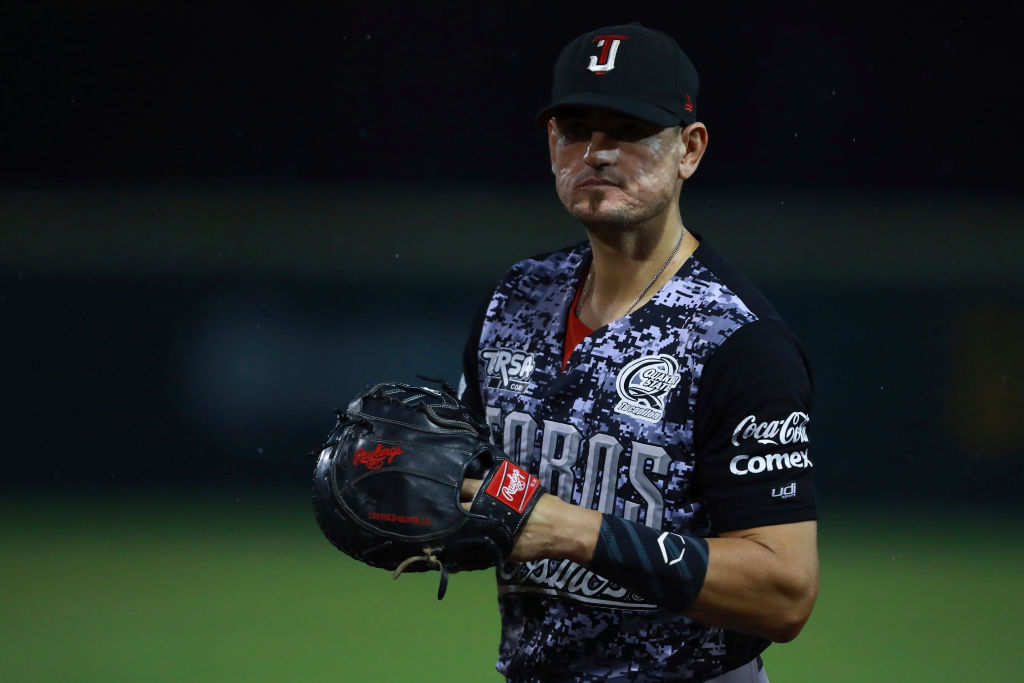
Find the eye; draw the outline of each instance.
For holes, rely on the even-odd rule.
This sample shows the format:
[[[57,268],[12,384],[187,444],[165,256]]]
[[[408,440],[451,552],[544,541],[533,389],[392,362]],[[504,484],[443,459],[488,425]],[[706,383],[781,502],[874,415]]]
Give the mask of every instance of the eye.
[[[570,140],[578,140],[590,138],[590,129],[582,120],[576,119],[566,119],[564,120],[558,120],[557,125],[559,132],[566,138]]]
[[[650,125],[642,122],[634,121],[628,121],[620,124],[615,127],[613,134],[615,138],[625,141],[637,141],[650,136],[656,132]]]

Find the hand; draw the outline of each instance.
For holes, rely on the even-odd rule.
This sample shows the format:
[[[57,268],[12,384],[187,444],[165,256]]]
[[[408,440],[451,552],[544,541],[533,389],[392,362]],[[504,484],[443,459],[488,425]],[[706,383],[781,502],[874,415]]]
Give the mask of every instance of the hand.
[[[534,509],[516,540],[512,552],[506,559],[511,562],[519,562],[535,560],[568,558],[582,564],[590,562],[603,516],[596,511],[566,503],[556,496],[546,493],[538,500]],[[481,480],[466,478],[460,492],[460,500],[463,508],[468,510],[481,485]]]

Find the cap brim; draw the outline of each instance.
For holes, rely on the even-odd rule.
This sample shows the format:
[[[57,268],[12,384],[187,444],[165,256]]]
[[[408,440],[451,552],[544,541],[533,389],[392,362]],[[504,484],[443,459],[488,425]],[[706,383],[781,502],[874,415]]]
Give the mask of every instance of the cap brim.
[[[561,99],[546,107],[536,115],[535,124],[544,127],[557,110],[570,107],[598,107],[607,109],[665,127],[675,126],[687,120],[678,115],[658,106],[642,100],[605,93],[576,93]]]

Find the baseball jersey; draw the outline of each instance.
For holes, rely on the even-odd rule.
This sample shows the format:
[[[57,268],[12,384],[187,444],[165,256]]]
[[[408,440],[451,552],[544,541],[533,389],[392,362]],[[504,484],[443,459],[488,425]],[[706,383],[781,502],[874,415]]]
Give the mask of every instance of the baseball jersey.
[[[801,345],[765,298],[737,271],[704,242],[647,305],[591,333],[574,349],[563,371],[563,346],[570,305],[591,260],[589,243],[521,261],[498,283],[475,321],[464,353],[462,399],[487,418],[494,443],[516,462],[538,476],[550,492],[571,503],[675,533],[708,538],[725,531],[817,518],[808,433],[811,393],[810,371]],[[497,569],[502,635],[497,669],[510,680],[703,680],[747,663],[769,645],[767,640],[700,623],[667,610],[567,559],[508,564]]]

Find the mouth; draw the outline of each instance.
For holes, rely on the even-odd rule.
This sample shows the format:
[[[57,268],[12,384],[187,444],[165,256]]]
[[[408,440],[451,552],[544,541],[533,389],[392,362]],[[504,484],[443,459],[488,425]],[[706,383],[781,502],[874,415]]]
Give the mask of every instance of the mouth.
[[[593,176],[577,183],[577,187],[581,189],[592,189],[614,187],[619,187],[619,184],[607,178]]]

